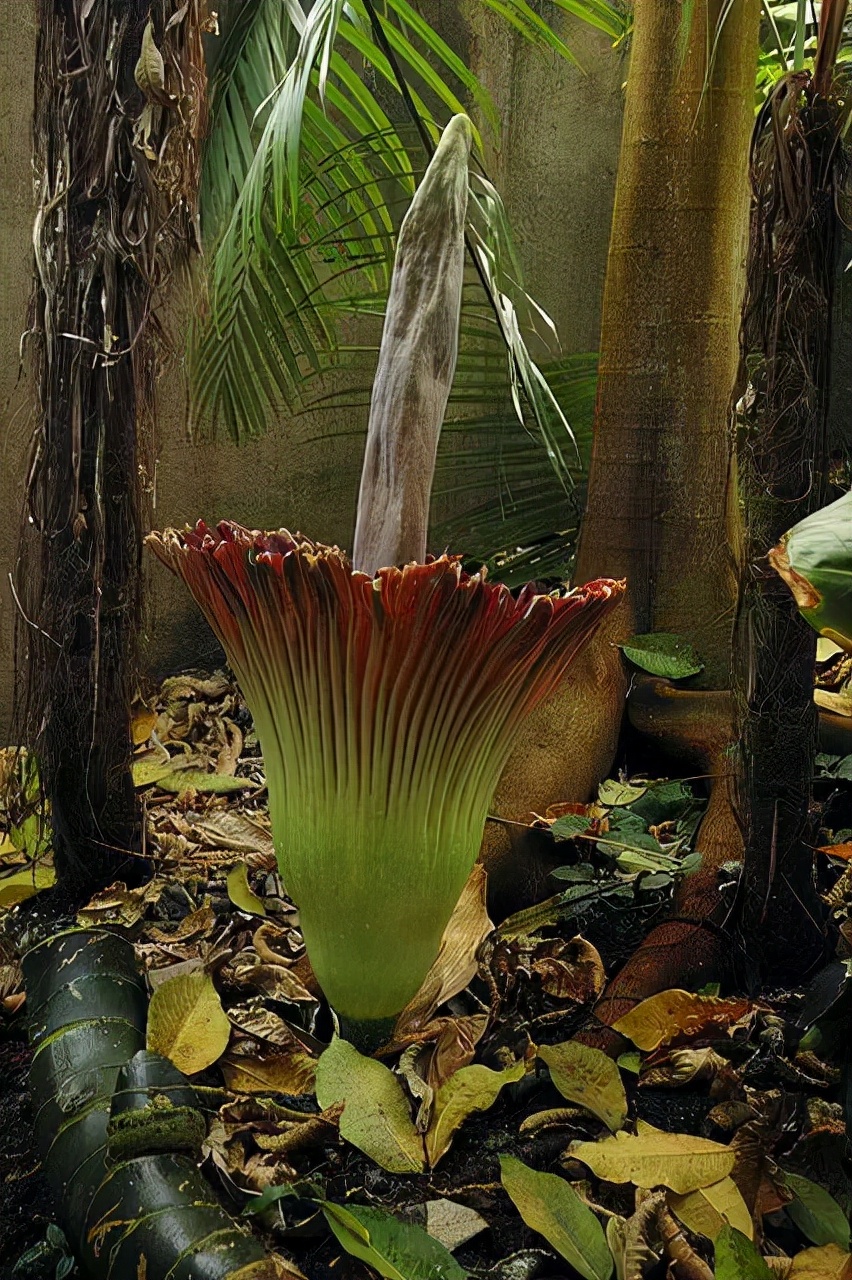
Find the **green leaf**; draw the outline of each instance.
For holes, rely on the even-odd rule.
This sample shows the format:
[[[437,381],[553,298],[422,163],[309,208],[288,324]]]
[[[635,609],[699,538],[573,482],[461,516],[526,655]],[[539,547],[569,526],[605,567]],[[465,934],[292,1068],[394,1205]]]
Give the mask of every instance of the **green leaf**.
[[[699,673],[704,668],[704,664],[692,646],[680,636],[669,633],[656,632],[635,636],[620,646],[628,659],[643,670],[655,675],[671,679],[682,679]]]
[[[554,838],[561,840],[567,840],[585,833],[589,828],[590,820],[583,815],[567,814],[556,820],[551,828]]]
[[[53,865],[49,863],[36,863],[7,876],[0,877],[0,907],[11,907],[35,895],[45,889],[52,887],[57,882]]]
[[[565,1179],[557,1175],[535,1171],[516,1158],[500,1155],[501,1177],[504,1188],[528,1226],[542,1235],[561,1256],[586,1280],[609,1280],[613,1270],[613,1263],[604,1232],[598,1220]]]
[[[599,784],[598,798],[599,803],[607,807],[628,806],[643,796],[647,790],[647,784],[634,784],[613,779],[607,779]]]
[[[818,1246],[834,1243],[847,1252],[850,1247],[850,1223],[844,1211],[827,1190],[803,1176],[784,1170],[783,1181],[796,1198],[785,1206],[786,1212],[810,1242]]]
[[[263,902],[249,887],[246,864],[237,864],[227,875],[227,889],[230,900],[239,910],[249,914],[266,915],[266,909]]]
[[[341,1102],[345,1104],[340,1120],[340,1132],[342,1137],[390,1172],[399,1173],[423,1172],[425,1162],[422,1137],[416,1131],[401,1083],[394,1073],[377,1060],[363,1056],[347,1041],[336,1037],[319,1058],[316,1076],[316,1096],[320,1107],[325,1109]]]
[[[627,1116],[627,1098],[617,1065],[609,1056],[601,1051],[574,1041],[568,1041],[560,1044],[538,1047],[537,1056],[548,1066],[553,1082],[563,1097],[589,1110],[612,1131],[623,1129]]]
[[[525,1075],[525,1064],[522,1060],[497,1072],[479,1064],[462,1067],[440,1086],[435,1095],[431,1119],[426,1137],[426,1148],[430,1166],[434,1167],[449,1148],[454,1134],[468,1116],[474,1112],[486,1110],[493,1105],[505,1084],[520,1080]]]
[[[386,1280],[466,1280],[468,1274],[446,1248],[419,1226],[403,1222],[381,1209],[349,1204],[345,1207],[328,1201],[322,1203],[322,1210],[333,1233],[348,1253],[371,1266]]]
[[[715,1280],[772,1280],[774,1274],[754,1244],[742,1233],[726,1225],[715,1241]]]

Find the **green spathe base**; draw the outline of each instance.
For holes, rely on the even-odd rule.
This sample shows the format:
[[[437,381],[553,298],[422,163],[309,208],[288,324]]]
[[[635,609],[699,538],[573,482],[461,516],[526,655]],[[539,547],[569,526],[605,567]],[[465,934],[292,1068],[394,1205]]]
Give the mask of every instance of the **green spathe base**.
[[[390,1041],[397,1021],[396,1017],[361,1020],[338,1017],[340,1036],[351,1044],[362,1054],[371,1055],[379,1048]]]

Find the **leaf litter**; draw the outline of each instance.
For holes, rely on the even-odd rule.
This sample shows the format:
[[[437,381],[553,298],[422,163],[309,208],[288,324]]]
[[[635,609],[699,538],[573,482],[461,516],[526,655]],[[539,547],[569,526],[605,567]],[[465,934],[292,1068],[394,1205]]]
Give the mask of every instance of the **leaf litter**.
[[[839,927],[838,957],[798,1003],[788,993],[747,1000],[728,993],[669,990],[636,1006],[618,1026],[633,1047],[616,1062],[583,1042],[592,1006],[618,965],[669,904],[677,881],[701,864],[694,842],[702,802],[690,783],[676,779],[616,778],[604,782],[593,805],[558,804],[531,824],[553,842],[553,895],[494,926],[485,907],[485,870],[472,874],[429,976],[376,1057],[366,1057],[339,1038],[304,953],[297,912],[278,874],[266,806],[262,757],[246,710],[229,676],[188,674],[169,680],[134,712],[135,776],[145,817],[145,851],[154,875],[141,889],[112,884],[80,911],[79,923],[114,928],[132,939],[153,990],[148,1043],[192,1075],[209,1116],[204,1168],[227,1189],[292,1269],[310,1280],[476,1276],[499,1280],[585,1276],[592,1280],[772,1276],[804,1280],[852,1280],[845,1046],[852,1007],[852,880],[847,865],[852,826],[825,824],[822,888]],[[37,779],[20,752],[0,755],[0,911],[22,873],[37,891],[51,879],[49,833],[32,818]],[[0,1017],[20,1017],[25,1003],[17,957],[5,948],[0,951]],[[852,792],[852,768],[833,758],[822,766],[828,785]]]

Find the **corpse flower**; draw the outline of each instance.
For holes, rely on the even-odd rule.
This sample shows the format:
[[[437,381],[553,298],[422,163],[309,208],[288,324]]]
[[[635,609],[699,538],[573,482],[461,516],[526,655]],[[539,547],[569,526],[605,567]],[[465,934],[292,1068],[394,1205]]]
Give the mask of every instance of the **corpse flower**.
[[[540,594],[530,585],[518,593],[463,570],[459,557],[446,556],[370,574],[354,571],[343,552],[286,532],[255,533],[228,522],[149,536],[149,545],[186,583],[222,643],[253,715],[267,772],[272,827],[283,881],[297,904],[311,966],[333,1008],[353,1023],[385,1019],[399,1012],[416,992],[438,952],[441,936],[476,859],[491,798],[523,716],[560,681],[572,659],[619,596],[622,584],[601,580],[570,591]]]
[[[852,491],[807,517],[789,531],[769,554],[769,561],[787,584],[803,617],[820,633],[848,652],[852,652]]]

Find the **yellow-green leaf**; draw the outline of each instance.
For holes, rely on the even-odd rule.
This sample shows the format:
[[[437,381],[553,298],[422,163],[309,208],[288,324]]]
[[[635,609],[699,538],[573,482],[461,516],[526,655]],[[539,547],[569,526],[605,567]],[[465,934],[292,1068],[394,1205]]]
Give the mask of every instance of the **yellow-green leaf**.
[[[189,1075],[199,1072],[218,1060],[227,1046],[230,1035],[230,1024],[210,976],[201,970],[167,979],[155,989],[149,1008],[146,1049],[169,1058],[180,1070]]]
[[[569,1148],[570,1154],[587,1165],[598,1178],[617,1183],[631,1182],[647,1190],[662,1185],[682,1195],[717,1182],[729,1175],[735,1163],[735,1152],[723,1145],[692,1135],[667,1133],[638,1120],[636,1136],[621,1132],[598,1142],[574,1142]]]
[[[825,1246],[803,1250],[794,1257],[788,1280],[852,1280],[852,1256],[835,1244],[829,1244]]]
[[[251,889],[248,882],[247,867],[243,864],[238,864],[227,874],[227,888],[229,897],[232,903],[240,910],[247,913],[265,916],[267,912],[263,902]]]
[[[504,1085],[522,1079],[526,1068],[522,1060],[500,1071],[495,1071],[478,1064],[462,1067],[440,1086],[435,1095],[430,1125],[426,1135],[426,1149],[430,1167],[434,1167],[449,1148],[454,1134],[467,1117],[475,1111],[483,1111],[492,1106]]]
[[[713,996],[703,996],[677,988],[656,994],[642,1001],[614,1024],[613,1030],[629,1039],[641,1050],[649,1052],[678,1035],[693,1035],[709,1027],[726,1027],[743,1016],[749,1010],[749,1002],[743,999],[723,999]]]
[[[669,1193],[668,1204],[678,1219],[690,1230],[715,1241],[726,1224],[739,1231],[751,1240],[754,1235],[753,1222],[746,1203],[732,1178],[726,1177],[717,1182],[684,1195]]]
[[[554,1085],[565,1098],[589,1110],[613,1131],[623,1128],[627,1117],[627,1098],[617,1064],[602,1051],[573,1041],[569,1041],[554,1045],[538,1047],[537,1056],[548,1065]]]
[[[424,1152],[422,1139],[416,1131],[401,1083],[391,1070],[373,1058],[364,1057],[347,1041],[336,1037],[319,1058],[316,1079],[316,1096],[321,1109],[326,1109],[341,1101],[345,1105],[339,1122],[341,1135],[388,1171],[396,1173],[422,1172],[424,1168]]]
[[[51,863],[39,862],[0,879],[0,907],[10,907],[31,897],[45,889],[53,886],[56,880],[55,869]]]
[[[504,1188],[528,1226],[543,1236],[560,1255],[586,1280],[609,1280],[613,1270],[613,1260],[601,1224],[565,1179],[557,1175],[533,1170],[514,1157],[500,1156],[501,1178]]]

